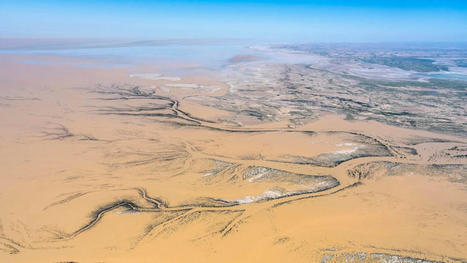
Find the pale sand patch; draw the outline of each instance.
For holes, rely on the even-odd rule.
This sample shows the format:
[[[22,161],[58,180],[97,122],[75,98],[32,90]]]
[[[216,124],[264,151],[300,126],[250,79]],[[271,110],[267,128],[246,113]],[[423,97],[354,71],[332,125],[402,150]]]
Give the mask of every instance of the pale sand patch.
[[[188,83],[174,83],[172,84],[166,84],[165,86],[171,87],[188,88],[201,88],[202,86],[198,84]]]
[[[130,78],[138,78],[150,80],[161,80],[178,81],[182,79],[180,77],[172,76],[166,76],[156,73],[139,73],[137,74],[129,74]]]

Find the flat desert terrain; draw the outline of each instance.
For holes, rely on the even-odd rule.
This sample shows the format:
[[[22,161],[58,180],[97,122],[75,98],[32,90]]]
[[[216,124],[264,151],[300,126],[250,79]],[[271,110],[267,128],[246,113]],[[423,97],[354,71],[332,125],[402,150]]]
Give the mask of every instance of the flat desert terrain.
[[[166,63],[115,61],[102,57],[70,56],[64,54],[0,53],[0,262],[383,262],[467,262],[467,120],[466,113],[467,81],[431,77],[430,73],[445,70],[423,60],[399,61],[418,68],[404,68],[386,58],[391,51],[384,49],[373,52],[382,58],[366,56],[369,49],[346,49],[338,47],[276,46],[249,53],[231,54],[219,67],[202,67],[194,61]],[[460,54],[450,51],[437,56],[446,58],[443,63]],[[450,69],[461,75],[463,68],[450,64]],[[432,54],[416,54],[425,57]]]

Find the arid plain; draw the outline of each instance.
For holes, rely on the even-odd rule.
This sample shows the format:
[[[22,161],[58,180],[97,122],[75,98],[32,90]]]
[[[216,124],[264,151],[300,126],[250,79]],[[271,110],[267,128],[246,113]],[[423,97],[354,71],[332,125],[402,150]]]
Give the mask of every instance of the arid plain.
[[[310,50],[301,46],[279,46],[259,54],[234,54],[219,68],[204,68],[193,63],[132,63],[117,67],[108,67],[114,62],[99,58],[46,54],[0,53],[0,262],[467,262],[467,197],[466,82],[459,80],[431,79],[415,70],[406,70],[359,58],[366,56],[358,50],[349,57],[327,52],[338,48]],[[387,49],[379,49],[371,55],[387,56]],[[448,53],[443,62],[460,55]],[[169,64],[171,72],[163,71]]]

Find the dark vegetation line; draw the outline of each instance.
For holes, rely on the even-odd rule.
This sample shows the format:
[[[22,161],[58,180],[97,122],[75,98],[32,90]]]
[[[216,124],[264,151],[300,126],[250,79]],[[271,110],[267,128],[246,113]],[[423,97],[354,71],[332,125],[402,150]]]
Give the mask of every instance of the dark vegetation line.
[[[273,208],[294,202],[300,200],[315,198],[319,197],[328,196],[348,189],[356,187],[362,184],[360,181],[359,181],[344,187],[332,192],[323,194],[315,195],[308,195],[293,199],[284,201],[277,203],[272,206]]]
[[[224,200],[207,198],[217,202],[215,204],[226,204],[224,205],[211,205],[207,204],[185,205],[171,207],[166,203],[159,199],[150,197],[147,194],[146,190],[142,188],[136,188],[140,196],[145,200],[153,204],[153,207],[143,207],[138,205],[132,201],[124,199],[113,202],[98,209],[92,213],[92,219],[86,224],[74,232],[67,236],[63,236],[59,239],[71,239],[90,229],[98,223],[106,213],[122,207],[134,212],[161,212],[165,211],[176,212],[184,212],[182,215],[176,218],[167,220],[166,222],[177,220],[177,218],[187,216],[187,213],[197,211],[201,212],[212,211],[219,211],[218,209],[225,209],[229,207],[239,206],[240,204],[236,202],[229,202]],[[336,184],[329,188],[321,189],[311,192],[300,192],[275,198],[262,200],[263,202],[307,194],[311,194],[328,190],[335,187],[339,186],[339,181]],[[275,207],[281,204],[312,197],[303,197],[282,202],[273,206]],[[228,227],[222,230],[224,236],[229,232]],[[335,193],[349,187],[344,187],[344,188],[334,192]],[[225,210],[228,211],[245,211],[243,210]],[[233,224],[230,228],[234,227]],[[324,196],[323,194],[318,196]],[[202,209],[204,210],[197,210]]]
[[[147,201],[153,205],[152,207],[143,207],[138,205],[130,200],[120,200],[113,202],[98,209],[92,213],[92,217],[90,221],[86,224],[71,234],[70,235],[61,237],[60,239],[69,239],[73,238],[82,233],[90,229],[98,223],[106,213],[116,209],[122,207],[134,212],[158,212],[167,211],[174,212],[179,211],[186,212],[191,211],[196,208],[204,208],[215,209],[225,207],[229,207],[236,206],[236,203],[225,203],[225,206],[211,206],[207,205],[203,206],[197,205],[185,205],[173,207],[169,207],[167,203],[159,199],[148,196],[146,190],[142,188],[136,188],[141,198]]]

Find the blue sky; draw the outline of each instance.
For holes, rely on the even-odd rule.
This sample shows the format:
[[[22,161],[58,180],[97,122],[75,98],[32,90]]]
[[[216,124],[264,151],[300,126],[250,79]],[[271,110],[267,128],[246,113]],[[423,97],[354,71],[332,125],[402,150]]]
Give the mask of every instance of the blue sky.
[[[0,0],[0,37],[33,37],[74,38],[86,37],[95,38],[134,38],[157,39],[180,38],[241,38],[274,41],[356,42],[421,41],[467,41],[467,1],[403,1],[399,0],[387,1],[308,1],[304,0],[280,1],[254,0],[230,1],[207,0],[199,1],[125,1],[121,0],[109,1],[52,1],[30,1],[18,0],[10,1]]]

